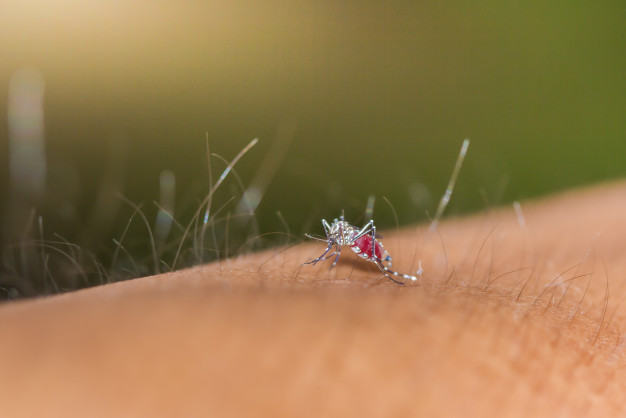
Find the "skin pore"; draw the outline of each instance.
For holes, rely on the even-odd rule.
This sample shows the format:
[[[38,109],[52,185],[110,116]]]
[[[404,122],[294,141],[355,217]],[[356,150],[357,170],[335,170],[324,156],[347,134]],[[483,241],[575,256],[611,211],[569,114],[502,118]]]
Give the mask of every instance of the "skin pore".
[[[319,256],[326,246],[315,242],[233,258],[220,263],[44,298],[0,305],[0,416],[586,416],[619,416],[626,412],[623,394],[626,388],[624,326],[626,318],[626,258],[623,247],[626,234],[626,184],[619,183],[566,193],[536,202],[523,203],[518,211],[511,207],[442,222],[436,232],[429,232],[427,226],[383,233],[396,272],[414,274],[420,261],[425,272],[418,282],[400,286],[392,283],[375,267],[345,248],[337,267],[329,271],[331,260],[313,266],[300,264]]]

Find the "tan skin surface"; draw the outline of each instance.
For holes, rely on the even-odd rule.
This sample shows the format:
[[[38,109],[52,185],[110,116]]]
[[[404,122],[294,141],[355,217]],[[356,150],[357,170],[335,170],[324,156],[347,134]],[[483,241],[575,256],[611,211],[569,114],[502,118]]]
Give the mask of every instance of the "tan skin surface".
[[[438,233],[428,233],[425,228],[411,228],[385,234],[385,246],[394,257],[394,268],[401,272],[414,272],[420,259],[425,272],[417,284],[394,285],[371,264],[359,259],[345,247],[339,266],[329,271],[330,260],[314,266],[300,264],[323,253],[323,243],[310,243],[233,259],[222,263],[45,298],[0,305],[0,416],[571,416],[616,416],[626,414],[626,382],[624,329],[626,304],[621,303],[626,293],[626,184],[622,183],[564,194],[536,203],[522,204],[523,219],[510,208],[441,223]]]

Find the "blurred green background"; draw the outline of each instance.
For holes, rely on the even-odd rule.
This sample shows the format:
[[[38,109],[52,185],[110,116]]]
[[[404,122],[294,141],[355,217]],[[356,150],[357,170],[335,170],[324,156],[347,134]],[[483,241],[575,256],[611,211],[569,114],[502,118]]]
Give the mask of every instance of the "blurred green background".
[[[382,196],[392,203],[402,224],[425,220],[426,211],[433,213],[453,167],[462,140],[468,136],[472,142],[448,214],[476,210],[626,174],[626,4],[622,1],[594,2],[560,1],[501,2],[245,1],[57,1],[35,0],[0,4],[0,97],[9,98],[12,80],[24,71],[43,85],[45,179],[42,188],[23,194],[13,172],[9,99],[1,101],[0,135],[3,265],[0,286],[10,297],[69,289],[116,278],[112,270],[126,271],[126,277],[166,270],[172,265],[171,244],[161,266],[136,267],[151,256],[150,239],[138,216],[132,219],[123,250],[127,265],[109,266],[118,241],[134,211],[118,194],[141,206],[154,232],[158,208],[152,201],[163,201],[159,179],[175,177],[174,217],[185,226],[210,188],[207,168],[206,137],[212,150],[230,161],[253,137],[261,140],[235,167],[245,188],[254,186],[264,194],[256,210],[257,227],[229,221],[231,251],[241,248],[232,243],[265,232],[289,230],[298,238],[306,231],[321,232],[319,218],[334,218],[342,208],[355,223],[362,218],[368,195],[376,195],[375,218],[380,228],[394,226],[394,216]],[[97,280],[83,271],[63,285],[63,273],[51,280],[44,241],[62,250],[67,264],[94,264],[73,253],[62,237],[103,263]],[[217,206],[242,193],[233,176],[215,197]],[[212,158],[214,181],[226,165]],[[286,243],[286,236],[268,236],[264,244]],[[238,197],[222,213],[237,214]],[[175,232],[162,238],[166,242],[176,241]]]

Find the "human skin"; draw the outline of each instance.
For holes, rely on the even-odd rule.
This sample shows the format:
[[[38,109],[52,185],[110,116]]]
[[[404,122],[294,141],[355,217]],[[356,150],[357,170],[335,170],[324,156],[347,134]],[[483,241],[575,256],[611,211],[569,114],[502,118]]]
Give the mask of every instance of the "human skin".
[[[331,261],[301,266],[324,251],[323,243],[309,243],[238,257],[215,264],[43,298],[7,303],[0,306],[0,416],[477,416],[624,416],[626,382],[624,329],[626,308],[621,302],[626,294],[626,183],[619,183],[576,191],[521,205],[521,212],[508,207],[443,222],[434,233],[425,226],[384,233],[384,245],[394,257],[394,270],[414,273],[420,260],[425,271],[418,281],[400,287],[346,248],[337,267],[329,269]]]

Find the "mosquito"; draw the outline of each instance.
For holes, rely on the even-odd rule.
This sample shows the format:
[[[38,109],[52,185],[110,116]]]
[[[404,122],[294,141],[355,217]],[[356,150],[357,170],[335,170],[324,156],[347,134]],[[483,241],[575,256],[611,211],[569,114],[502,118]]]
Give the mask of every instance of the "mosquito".
[[[392,258],[384,248],[380,237],[376,232],[376,227],[372,219],[361,228],[357,227],[346,222],[343,215],[338,219],[334,219],[332,225],[322,218],[322,222],[326,235],[326,239],[308,235],[307,237],[327,243],[327,248],[321,256],[304,264],[314,264],[335,256],[331,269],[336,266],[343,246],[348,246],[358,255],[368,261],[375,263],[384,275],[394,282],[401,285],[406,284],[395,279],[391,276],[401,277],[406,280],[415,281],[422,275],[423,271],[420,260],[416,276],[399,273],[391,269],[392,265]],[[464,139],[445,192],[441,198],[434,218],[431,223],[429,230],[433,231],[437,229],[438,224],[450,200],[459,173],[470,143],[469,139]],[[368,205],[367,213],[371,214],[373,210],[373,200]]]
[[[331,225],[324,219],[321,220],[326,234],[326,239],[313,236],[307,234],[307,237],[321,241],[326,242],[328,246],[323,254],[316,259],[305,263],[314,265],[319,262],[335,256],[331,269],[336,266],[343,246],[349,246],[357,255],[366,260],[375,263],[382,273],[395,283],[403,285],[404,283],[393,278],[392,276],[401,277],[406,280],[416,281],[418,277],[411,275],[399,273],[391,269],[392,263],[392,258],[384,247],[381,241],[381,236],[376,233],[376,227],[372,219],[361,228],[355,226],[345,221],[343,214],[339,219],[334,219]]]

